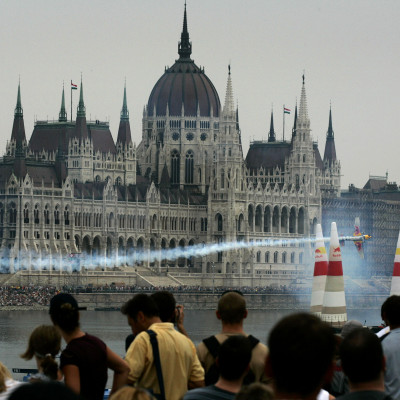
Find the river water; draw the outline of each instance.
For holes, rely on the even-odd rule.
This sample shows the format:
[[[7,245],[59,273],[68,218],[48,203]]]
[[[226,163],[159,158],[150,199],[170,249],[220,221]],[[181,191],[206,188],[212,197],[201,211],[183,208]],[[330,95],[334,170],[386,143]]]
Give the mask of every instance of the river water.
[[[25,351],[30,333],[37,326],[43,324],[51,324],[50,319],[47,311],[0,311],[0,359],[9,369],[16,368],[36,368],[35,362],[22,360],[19,355]],[[121,356],[125,355],[124,345],[126,336],[131,332],[124,315],[116,311],[81,311],[81,326],[84,331],[99,337],[114,351]],[[185,326],[191,339],[196,344],[207,337],[220,331],[220,322],[216,319],[214,310],[185,310]],[[290,312],[286,311],[250,310],[244,326],[246,332],[255,336],[265,343],[270,330],[279,319]],[[356,319],[368,325],[377,325],[381,324],[380,310],[373,309],[365,310],[348,310],[348,319]],[[16,379],[22,379],[22,374],[13,374]]]

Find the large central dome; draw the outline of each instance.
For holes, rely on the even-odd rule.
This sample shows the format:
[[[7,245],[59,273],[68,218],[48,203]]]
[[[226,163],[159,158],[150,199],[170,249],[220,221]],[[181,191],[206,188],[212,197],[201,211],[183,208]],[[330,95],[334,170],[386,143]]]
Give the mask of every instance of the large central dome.
[[[187,28],[186,5],[185,6],[183,28],[181,36],[181,41],[178,47],[179,58],[171,68],[168,68],[155,85],[149,97],[147,110],[149,116],[153,116],[155,108],[157,116],[162,116],[166,115],[168,106],[169,115],[174,116],[180,116],[184,106],[184,116],[197,116],[198,106],[200,110],[200,116],[210,117],[212,112],[213,116],[219,117],[221,105],[218,94],[210,79],[205,75],[204,70],[199,68],[190,57],[191,53],[191,45]]]

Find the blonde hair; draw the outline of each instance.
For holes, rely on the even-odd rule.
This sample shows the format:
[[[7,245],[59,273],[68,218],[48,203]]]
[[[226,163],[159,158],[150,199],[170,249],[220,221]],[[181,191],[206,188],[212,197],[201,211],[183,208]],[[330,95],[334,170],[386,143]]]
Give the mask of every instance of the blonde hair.
[[[7,378],[11,378],[12,377],[11,374],[7,368],[4,364],[0,362],[0,393],[4,392],[6,389],[6,384],[5,382]]]
[[[121,388],[115,393],[110,397],[110,400],[155,400],[155,398],[147,391],[143,389],[130,386],[125,386]]]

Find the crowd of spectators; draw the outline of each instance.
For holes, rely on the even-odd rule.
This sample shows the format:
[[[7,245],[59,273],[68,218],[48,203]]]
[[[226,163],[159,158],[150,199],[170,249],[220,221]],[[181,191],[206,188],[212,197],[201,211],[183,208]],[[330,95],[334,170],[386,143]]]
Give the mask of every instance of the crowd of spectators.
[[[45,306],[49,305],[51,298],[58,292],[56,288],[51,286],[0,286],[0,306],[32,306],[36,305]]]

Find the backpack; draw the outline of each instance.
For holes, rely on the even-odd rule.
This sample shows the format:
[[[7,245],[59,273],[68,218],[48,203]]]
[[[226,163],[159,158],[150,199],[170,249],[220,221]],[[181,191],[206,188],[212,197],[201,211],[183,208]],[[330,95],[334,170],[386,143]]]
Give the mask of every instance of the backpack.
[[[207,348],[210,354],[213,356],[214,360],[217,358],[221,344],[218,341],[214,335],[203,340],[203,342]],[[205,374],[205,385],[208,386],[214,384],[218,381],[220,373],[219,374],[219,369],[215,361],[213,363]],[[249,370],[243,381],[243,385],[247,385],[255,381],[255,376],[253,371]],[[247,338],[249,340],[252,350],[259,343],[258,339],[251,335],[247,336]]]

